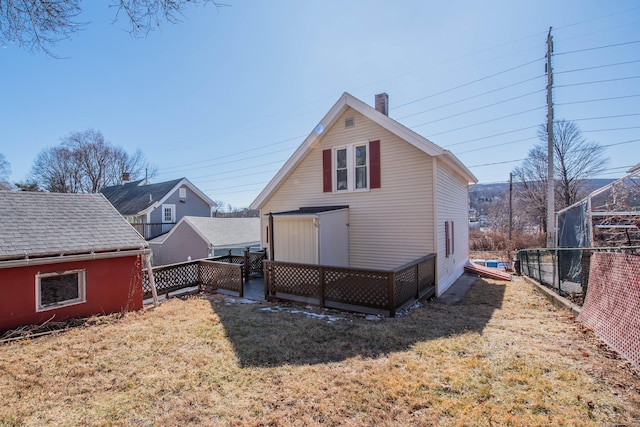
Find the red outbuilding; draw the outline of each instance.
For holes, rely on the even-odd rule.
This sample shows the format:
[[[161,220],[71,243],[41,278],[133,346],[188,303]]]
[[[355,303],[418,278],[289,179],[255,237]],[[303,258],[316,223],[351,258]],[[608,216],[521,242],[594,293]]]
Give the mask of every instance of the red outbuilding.
[[[149,251],[147,243],[102,194],[73,194],[0,191],[0,332],[30,324],[41,324],[49,320],[58,321],[78,317],[142,309],[142,256]]]

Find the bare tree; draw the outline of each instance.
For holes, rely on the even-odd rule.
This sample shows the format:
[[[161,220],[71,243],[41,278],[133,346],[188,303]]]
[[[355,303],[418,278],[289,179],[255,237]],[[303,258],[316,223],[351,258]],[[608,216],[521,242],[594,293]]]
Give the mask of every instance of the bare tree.
[[[56,57],[51,49],[58,41],[70,38],[75,33],[85,27],[87,23],[78,20],[82,11],[79,0],[57,0],[53,1],[31,0],[0,0],[0,45],[6,43],[16,43],[21,47],[26,47],[31,50],[43,51],[50,55]],[[116,9],[114,22],[118,20],[121,14],[125,15],[131,25],[130,33],[135,37],[143,36],[159,26],[164,21],[171,23],[180,22],[187,7],[211,4],[218,8],[229,5],[218,3],[213,0],[111,0],[108,6]]]
[[[0,184],[8,188],[11,188],[10,178],[11,170],[10,164],[5,158],[4,154],[0,153]]]
[[[537,145],[529,151],[528,156],[521,165],[515,168],[513,172],[514,179],[520,183],[514,187],[517,201],[516,206],[520,207],[523,215],[529,219],[529,223],[533,224],[546,233],[546,193],[547,171],[547,158],[546,149],[541,145]]]
[[[608,160],[603,156],[605,149],[595,142],[587,141],[582,135],[577,125],[569,121],[562,120],[554,122],[554,158],[555,184],[555,205],[558,210],[570,205],[584,197],[589,192],[585,186],[588,180],[593,178],[603,171]],[[546,128],[543,124],[539,129],[538,134],[540,142],[530,150],[528,155],[521,165],[513,169],[514,177],[519,185],[516,186],[517,206],[528,215],[531,221],[540,225],[542,231],[546,233],[547,141],[547,135]]]
[[[562,120],[554,123],[554,173],[556,181],[556,201],[560,203],[557,207],[561,209],[576,202],[585,196],[588,192],[585,185],[588,180],[604,171],[608,159],[604,156],[605,148],[595,142],[586,140],[582,135],[577,125],[573,122]],[[547,141],[547,131],[545,126],[540,126],[538,135],[540,140]]]
[[[123,172],[129,173],[131,179],[136,179],[144,173],[148,174],[149,166],[141,152],[137,151],[134,155],[130,155],[120,147],[115,147],[105,140],[101,132],[91,129],[80,132],[74,132],[63,138],[61,145],[45,149],[38,154],[32,167],[31,174],[32,179],[47,191],[68,193],[97,193],[104,187],[120,183]]]

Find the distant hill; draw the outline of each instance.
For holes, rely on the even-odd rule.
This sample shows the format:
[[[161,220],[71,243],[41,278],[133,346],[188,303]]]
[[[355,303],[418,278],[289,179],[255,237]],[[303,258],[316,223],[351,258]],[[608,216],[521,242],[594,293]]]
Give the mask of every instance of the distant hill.
[[[507,194],[509,189],[509,182],[502,182],[498,183],[479,183],[469,188],[470,207],[476,210],[478,215],[486,215],[488,207],[492,203],[494,198],[504,193]],[[616,180],[614,179],[593,179],[588,181],[588,188],[592,191],[602,187]],[[514,181],[514,189],[519,184]]]

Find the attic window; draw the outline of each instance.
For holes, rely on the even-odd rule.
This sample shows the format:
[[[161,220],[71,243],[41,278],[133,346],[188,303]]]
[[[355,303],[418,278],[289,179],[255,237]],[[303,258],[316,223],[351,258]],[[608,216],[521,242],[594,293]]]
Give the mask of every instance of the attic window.
[[[354,126],[354,118],[352,117],[345,119],[345,128],[349,128]]]
[[[184,199],[186,198],[187,194],[186,189],[185,187],[181,187],[180,189],[179,187],[179,198]]]
[[[43,311],[86,302],[86,269],[68,271],[38,274],[36,276],[36,311]]]

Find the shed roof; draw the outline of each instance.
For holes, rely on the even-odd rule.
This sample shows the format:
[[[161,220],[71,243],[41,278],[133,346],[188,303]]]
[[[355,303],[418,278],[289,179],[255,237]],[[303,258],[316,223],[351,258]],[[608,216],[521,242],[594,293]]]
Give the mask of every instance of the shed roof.
[[[185,216],[172,228],[170,232],[151,240],[150,243],[155,244],[162,243],[168,239],[180,226],[188,225],[201,236],[203,240],[213,247],[222,247],[247,243],[260,242],[260,218],[213,218],[207,217]]]
[[[38,257],[114,251],[147,248],[146,242],[135,230],[114,208],[102,194],[83,194],[28,192],[0,192],[0,260],[30,257]]]
[[[275,212],[271,214],[275,216],[280,215],[314,215],[320,213],[328,212],[338,210],[348,209],[349,206],[345,205],[343,206],[330,206],[308,207],[302,207],[296,210],[287,211],[281,212]]]

